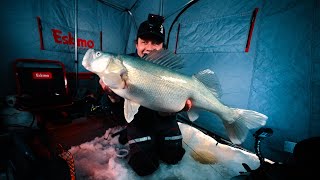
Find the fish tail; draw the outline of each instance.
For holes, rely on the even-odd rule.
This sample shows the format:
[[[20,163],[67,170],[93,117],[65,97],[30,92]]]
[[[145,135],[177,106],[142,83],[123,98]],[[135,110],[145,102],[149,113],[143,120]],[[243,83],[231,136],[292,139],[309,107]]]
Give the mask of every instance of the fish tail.
[[[241,144],[245,139],[250,129],[258,128],[263,126],[265,125],[268,118],[266,115],[259,113],[255,111],[242,109],[232,108],[231,108],[234,112],[233,120],[232,122],[228,121],[223,121],[225,127],[231,141],[235,144]]]

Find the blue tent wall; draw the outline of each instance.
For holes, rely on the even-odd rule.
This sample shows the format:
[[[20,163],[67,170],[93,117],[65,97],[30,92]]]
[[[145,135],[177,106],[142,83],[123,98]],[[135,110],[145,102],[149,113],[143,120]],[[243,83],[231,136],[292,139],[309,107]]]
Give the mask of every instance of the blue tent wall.
[[[294,0],[245,0],[240,2],[231,0],[222,1],[216,0],[200,0],[183,13],[173,27],[170,37],[169,49],[174,51],[178,25],[180,24],[179,40],[177,46],[177,53],[185,59],[186,65],[182,72],[190,75],[206,68],[212,69],[217,75],[220,81],[222,89],[221,101],[228,106],[255,110],[267,115],[269,119],[266,126],[274,129],[274,134],[262,144],[263,152],[269,159],[277,161],[286,161],[290,153],[285,152],[285,141],[298,142],[303,139],[314,136],[320,136],[320,41],[320,5],[319,0],[298,1]],[[52,59],[62,61],[66,66],[68,72],[75,71],[74,53],[59,52],[44,50],[40,50],[40,44],[36,17],[40,16],[43,21],[54,23],[66,27],[74,28],[74,1],[62,0],[15,0],[2,3],[1,10],[1,18],[3,26],[0,33],[2,54],[0,80],[7,85],[1,87],[0,96],[3,97],[15,93],[15,85],[12,64],[13,60],[20,58]],[[133,6],[136,0],[106,1],[131,10],[133,17],[127,12],[115,9],[99,1],[93,0],[78,0],[78,28],[84,30],[102,32],[103,36],[103,51],[119,53],[130,53],[135,51],[134,42],[138,25],[147,18],[148,13],[159,14],[161,1],[140,0]],[[200,117],[195,123],[227,139],[224,127],[219,119],[210,113],[203,112]],[[167,34],[172,22],[182,6],[189,2],[188,0],[173,1],[169,0],[163,0],[163,14],[166,18],[165,25]],[[255,8],[259,8],[252,37],[249,53],[244,52],[252,13]],[[253,152],[253,137],[250,133],[247,139],[241,146]],[[85,71],[81,65],[83,54],[79,54],[79,71]]]
[[[314,124],[311,116],[312,102],[311,82],[313,62],[312,57],[312,40],[316,33],[313,28],[316,26],[315,17],[316,7],[315,5],[316,1],[282,1],[277,3],[265,1],[262,11],[261,24],[258,38],[257,55],[254,66],[253,80],[251,85],[251,89],[249,103],[249,108],[255,108],[259,106],[262,111],[267,113],[269,117],[268,126],[274,130],[274,134],[270,139],[265,148],[272,152],[267,152],[269,156],[277,154],[284,160],[284,156],[282,151],[286,149],[286,141],[298,142],[309,137],[315,136],[319,136],[319,125]]]
[[[312,42],[311,57],[312,61],[311,70],[312,71],[311,78],[311,111],[310,132],[311,136],[319,136],[320,122],[320,1],[318,0],[314,2],[314,10],[313,12],[314,14],[312,32]]]
[[[290,0],[274,1],[244,1],[240,3],[232,1],[213,1],[201,0],[185,12],[176,24],[171,34],[169,48],[173,50],[175,45],[175,36],[177,32],[177,26],[180,22],[180,29],[177,53],[184,57],[189,66],[185,69],[185,73],[192,74],[204,68],[210,68],[217,73],[220,80],[223,92],[221,99],[226,105],[242,108],[255,110],[267,115],[269,119],[266,126],[274,130],[273,136],[267,139],[262,146],[264,155],[269,158],[278,161],[286,161],[291,154],[285,151],[293,150],[287,147],[287,142],[298,142],[306,138],[320,135],[319,118],[319,63],[319,0],[299,1]],[[225,131],[220,121],[213,115],[209,113],[203,113],[195,123],[226,138]],[[254,8],[259,8],[249,53],[244,52],[247,35],[250,23],[250,18]],[[250,134],[242,146],[253,151],[253,138]],[[167,8],[171,2],[166,1]]]

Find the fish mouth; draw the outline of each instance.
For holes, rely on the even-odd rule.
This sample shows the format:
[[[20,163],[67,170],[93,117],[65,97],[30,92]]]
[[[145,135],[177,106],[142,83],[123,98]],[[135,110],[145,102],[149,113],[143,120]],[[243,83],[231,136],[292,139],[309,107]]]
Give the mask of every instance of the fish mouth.
[[[95,53],[94,49],[88,49],[83,58],[82,64],[84,67],[89,68],[90,66],[90,60],[93,60],[94,59],[94,55]]]

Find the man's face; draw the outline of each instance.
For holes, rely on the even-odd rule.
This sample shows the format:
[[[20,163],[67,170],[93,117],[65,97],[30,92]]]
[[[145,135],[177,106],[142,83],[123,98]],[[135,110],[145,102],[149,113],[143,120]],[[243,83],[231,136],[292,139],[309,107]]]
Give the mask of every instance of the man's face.
[[[136,45],[137,53],[139,57],[143,57],[145,55],[143,54],[148,54],[152,51],[155,50],[159,50],[163,48],[163,42],[159,42],[152,40],[147,40],[139,38],[138,37]]]

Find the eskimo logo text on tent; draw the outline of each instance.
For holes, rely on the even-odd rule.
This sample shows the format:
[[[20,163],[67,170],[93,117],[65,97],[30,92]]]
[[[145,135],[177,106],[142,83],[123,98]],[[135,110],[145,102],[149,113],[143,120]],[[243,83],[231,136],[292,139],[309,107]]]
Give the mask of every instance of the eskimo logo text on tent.
[[[33,79],[52,79],[52,73],[50,72],[32,72],[32,75]]]
[[[73,35],[71,34],[73,33],[68,32],[68,35],[62,35],[62,31],[57,29],[52,29],[52,33],[55,43],[60,44],[64,44],[73,45],[75,44]],[[77,38],[77,43],[79,47],[88,48],[94,48],[94,41],[92,40],[88,40]]]

